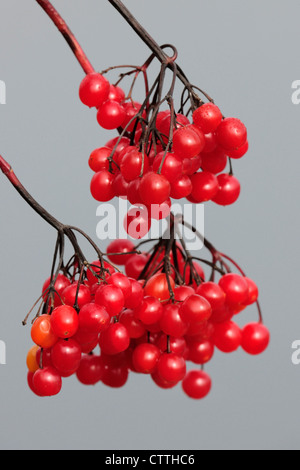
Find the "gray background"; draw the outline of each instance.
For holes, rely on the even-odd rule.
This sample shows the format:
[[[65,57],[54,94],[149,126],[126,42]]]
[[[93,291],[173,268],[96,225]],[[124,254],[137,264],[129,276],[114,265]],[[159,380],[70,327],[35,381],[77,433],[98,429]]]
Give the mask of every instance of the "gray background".
[[[268,352],[258,358],[251,358],[240,352],[230,356],[217,354],[208,368],[214,383],[212,394],[203,402],[189,401],[179,387],[170,391],[159,390],[145,377],[132,375],[126,387],[120,390],[112,390],[100,385],[92,388],[82,387],[75,378],[65,381],[61,395],[52,399],[40,400],[27,389],[25,357],[31,344],[29,326],[23,327],[21,322],[40,292],[44,279],[48,277],[56,235],[24,202],[3,176],[0,185],[0,214],[1,222],[0,269],[1,293],[0,338],[7,346],[7,365],[0,367],[0,448],[8,449],[299,449],[299,418],[300,367],[291,365],[292,342],[300,337],[299,296],[299,126],[300,108],[291,103],[291,83],[300,77],[300,67],[298,54],[300,2],[221,0],[157,1],[129,0],[125,3],[159,43],[173,42],[179,50],[179,62],[191,80],[212,95],[225,114],[239,117],[247,124],[251,147],[249,155],[235,164],[235,172],[242,185],[242,194],[238,203],[227,209],[208,204],[205,211],[206,236],[221,250],[236,259],[259,285],[265,321],[271,330],[272,342]],[[99,129],[94,114],[81,105],[77,96],[83,73],[63,39],[34,1],[0,0],[0,78],[7,84],[7,106],[0,106],[0,151],[11,164],[26,187],[51,213],[64,222],[77,225],[95,238],[97,203],[91,199],[89,192],[90,173],[87,162],[90,151],[106,142],[113,134]],[[105,0],[56,0],[55,4],[79,39],[95,67],[101,70],[111,65],[127,63],[142,64],[149,51]],[[243,322],[256,320],[255,310],[249,309],[242,318]]]

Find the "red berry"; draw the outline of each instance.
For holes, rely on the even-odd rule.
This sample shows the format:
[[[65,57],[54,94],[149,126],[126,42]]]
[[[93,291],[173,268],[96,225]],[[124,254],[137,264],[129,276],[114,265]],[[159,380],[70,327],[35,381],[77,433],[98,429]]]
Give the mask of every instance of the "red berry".
[[[228,174],[219,174],[217,178],[219,188],[217,194],[211,199],[216,203],[220,205],[225,206],[230,205],[237,201],[240,195],[241,187],[239,182],[235,176]]]
[[[122,291],[119,287],[112,285],[101,285],[97,290],[95,296],[95,303],[105,308],[109,315],[112,317],[120,314],[124,307],[125,303],[124,295]]]
[[[111,317],[103,306],[92,303],[88,303],[82,307],[79,313],[79,328],[87,332],[98,334],[105,329],[110,322]]]
[[[125,307],[130,309],[134,309],[138,307],[142,301],[144,296],[144,291],[142,286],[139,282],[134,279],[128,278],[130,279],[131,287],[131,295],[126,298],[125,301]]]
[[[207,321],[211,317],[212,313],[212,309],[210,303],[203,297],[199,295],[194,294],[186,298],[186,299],[182,304],[180,308],[180,314],[183,320],[188,323],[199,323]]]
[[[69,373],[70,372],[74,373],[79,367],[81,359],[81,348],[79,344],[72,338],[66,340],[61,339],[52,347],[51,352],[51,357],[52,363],[56,370],[61,374]]]
[[[165,202],[169,198],[171,189],[169,181],[162,175],[153,172],[149,172],[142,178],[140,186],[140,194],[145,205],[150,207],[153,204],[160,204]]]
[[[216,174],[220,173],[226,169],[228,159],[226,154],[224,150],[220,148],[216,148],[213,152],[209,153],[203,153],[201,154],[202,160],[201,167],[203,171],[208,172],[215,174]]]
[[[123,324],[119,323],[112,323],[101,333],[99,343],[101,350],[104,354],[112,355],[120,353],[124,351],[129,347],[130,343],[130,337],[127,328]]]
[[[213,310],[214,309],[219,309],[223,307],[225,303],[226,297],[225,293],[224,292],[220,286],[216,283],[212,282],[206,282],[200,284],[196,291],[197,294],[205,298],[210,304]]]
[[[205,103],[205,104],[196,109],[193,114],[193,118],[194,124],[202,130],[204,134],[208,134],[215,131],[221,123],[223,117],[219,107],[212,103]]]
[[[91,292],[88,286],[82,284],[81,283],[78,289],[78,284],[77,282],[69,286],[64,290],[62,295],[64,303],[69,306],[73,307],[76,305],[79,309],[83,307],[83,306],[91,301]]]
[[[270,333],[268,329],[261,323],[250,323],[243,328],[242,333],[242,347],[248,354],[253,355],[257,355],[262,354],[266,350],[269,345],[270,339]]]
[[[144,326],[136,317],[133,311],[128,309],[122,312],[119,318],[119,322],[125,326],[127,330],[130,337],[135,339],[140,338],[145,334],[146,330]]]
[[[181,158],[191,158],[195,157],[200,154],[203,150],[205,146],[205,139],[204,135],[200,130],[198,132],[190,126],[186,126],[178,129],[174,132],[173,139],[173,150],[176,155]]]
[[[182,356],[179,356],[174,353],[163,353],[160,357],[157,364],[157,373],[164,381],[173,383],[177,383],[185,378],[186,372],[186,362]]]
[[[61,375],[57,372],[55,368],[51,367],[45,367],[47,368],[37,370],[34,374],[32,380],[33,387],[36,392],[39,396],[47,397],[54,396],[60,393],[62,386],[62,380]]]
[[[196,364],[202,365],[208,363],[212,358],[214,354],[214,344],[209,340],[204,340],[200,341],[196,340],[188,341],[188,360]]]
[[[188,197],[191,194],[193,187],[190,177],[186,175],[182,175],[182,176],[172,182],[170,194],[171,198],[176,199],[176,200]]]
[[[83,79],[80,85],[79,92],[79,96],[82,103],[90,107],[94,107],[98,108],[108,97],[110,89],[110,85],[108,81],[105,77],[98,73],[90,73]]]
[[[220,145],[225,149],[231,151],[238,149],[244,145],[247,141],[247,130],[245,126],[239,119],[233,118],[227,118],[222,121],[217,130],[217,138]]]
[[[99,109],[97,115],[97,120],[100,126],[105,129],[110,130],[116,129],[120,127],[126,115],[123,105],[116,101],[106,100]]]
[[[164,307],[163,314],[160,320],[160,325],[162,332],[169,336],[177,337],[178,338],[183,336],[187,333],[189,324],[183,320],[180,311],[180,305],[171,304]]]
[[[58,274],[54,286],[55,291],[54,298],[54,305],[55,307],[61,305],[62,295],[63,292],[65,288],[71,285],[71,281],[64,275],[62,274]],[[42,289],[43,295],[45,302],[49,294],[49,287],[51,282],[51,278],[49,277],[45,282]]]
[[[102,380],[103,374],[103,365],[101,360],[99,356],[86,354],[82,356],[81,362],[79,367],[76,372],[77,378],[79,382],[85,385],[94,385]]]
[[[152,344],[148,343],[144,343],[137,346],[133,351],[132,360],[135,370],[140,373],[149,374],[153,373],[156,368],[158,361],[160,357],[161,353],[158,347]]]
[[[114,175],[106,170],[102,170],[96,173],[95,173],[91,180],[90,189],[92,195],[95,200],[101,202],[107,202],[113,199],[115,196],[114,187],[113,189]]]
[[[161,174],[171,183],[182,175],[183,169],[183,161],[173,153],[168,152],[165,156],[165,152],[158,153],[153,162],[153,171],[157,173],[161,167]],[[163,161],[163,166],[162,164]]]
[[[130,209],[124,219],[124,228],[130,237],[136,239],[140,239],[145,237],[148,233],[151,227],[151,219],[147,209],[144,205],[143,207],[134,207]]]
[[[109,147],[103,147],[96,149],[90,154],[89,161],[89,165],[92,171],[96,173],[103,170],[109,170],[109,160],[108,160],[110,156],[112,151]]]
[[[242,340],[242,333],[238,325],[232,321],[228,321],[215,325],[213,336],[213,341],[216,347],[221,351],[225,353],[231,353],[237,350],[241,346]]]
[[[206,397],[210,393],[212,385],[211,379],[209,375],[203,371],[198,371],[189,371],[183,381],[182,384],[183,391],[192,399],[202,399]]]
[[[58,307],[52,312],[51,317],[51,326],[54,333],[60,338],[71,338],[77,332],[79,325],[79,321],[77,311],[73,307],[66,305]]]
[[[217,195],[219,187],[217,177],[213,174],[209,172],[203,171],[193,175],[191,178],[192,185],[193,187],[192,191],[190,195],[199,203],[211,200]]]
[[[137,319],[139,319],[143,324],[148,325],[157,324],[155,323],[159,322],[163,314],[163,307],[161,303],[157,298],[153,297],[145,297],[140,306],[135,309],[134,313]]]
[[[244,277],[238,274],[233,273],[229,273],[221,277],[219,281],[219,285],[226,294],[226,299],[229,304],[243,304],[247,302],[249,294],[249,290],[247,282]]]
[[[167,275],[163,273],[158,273],[151,277],[144,288],[144,295],[147,296],[154,297],[160,300],[160,302],[164,302],[169,300],[171,295],[169,288],[174,292],[175,286],[175,282],[170,276],[169,279],[170,287],[169,287]]]
[[[107,254],[109,259],[113,264],[118,265],[125,265],[128,260],[130,259],[131,255],[126,255],[126,253],[134,252],[135,250],[135,246],[131,241],[127,240],[121,240],[117,239],[117,240],[112,241],[107,248]]]
[[[124,177],[125,181],[130,182],[138,178],[143,174],[147,173],[149,166],[149,160],[147,155],[143,155],[143,153],[139,152],[137,148],[135,148],[126,153],[122,159],[120,166],[121,173]]]

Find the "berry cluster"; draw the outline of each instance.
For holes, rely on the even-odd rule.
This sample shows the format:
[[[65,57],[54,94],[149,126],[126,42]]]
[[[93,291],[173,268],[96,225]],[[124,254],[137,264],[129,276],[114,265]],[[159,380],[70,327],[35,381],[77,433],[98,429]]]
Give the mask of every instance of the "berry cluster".
[[[255,283],[244,275],[228,272],[229,268],[222,256],[213,249],[215,263],[205,262],[213,268],[211,278],[207,280],[201,263],[194,260],[178,241],[161,240],[147,253],[142,253],[128,240],[117,240],[109,244],[107,251],[108,262],[101,260],[95,261],[81,272],[79,281],[74,274],[60,273],[53,282],[50,277],[43,285],[43,313],[35,318],[31,328],[31,337],[34,344],[27,355],[28,383],[33,392],[40,396],[52,396],[60,393],[63,378],[76,375],[79,382],[85,385],[94,385],[99,382],[118,389],[127,383],[129,372],[148,375],[156,385],[164,389],[172,388],[181,383],[183,391],[192,399],[201,399],[207,396],[211,389],[211,378],[202,368],[213,358],[215,349],[230,354],[241,347],[250,355],[261,354],[269,345],[269,332],[262,322],[252,323],[240,328],[235,319],[246,307],[258,301],[258,289]],[[218,281],[213,280],[216,272],[222,273]],[[123,274],[116,266],[124,267]],[[193,368],[189,371],[188,364],[193,364]],[[220,262],[223,269],[217,267]],[[202,366],[198,370],[195,365]]]
[[[89,160],[89,166],[94,173],[91,182],[90,190],[94,199],[101,202],[107,202],[116,197],[127,198],[130,204],[144,206],[148,215],[145,222],[145,234],[150,228],[152,218],[159,219],[169,217],[173,200],[187,199],[191,203],[200,203],[211,201],[224,206],[232,204],[239,198],[241,187],[239,182],[232,172],[231,159],[239,159],[248,152],[247,128],[238,118],[224,118],[219,108],[213,102],[193,101],[193,105],[185,115],[181,106],[180,112],[174,113],[173,104],[167,109],[161,110],[161,105],[154,101],[150,102],[151,92],[142,103],[133,100],[130,93],[128,98],[120,86],[113,85],[100,73],[87,74],[80,85],[79,94],[81,101],[88,107],[97,109],[97,121],[103,129],[118,130],[119,135],[91,153]],[[224,171],[229,161],[230,172]]]

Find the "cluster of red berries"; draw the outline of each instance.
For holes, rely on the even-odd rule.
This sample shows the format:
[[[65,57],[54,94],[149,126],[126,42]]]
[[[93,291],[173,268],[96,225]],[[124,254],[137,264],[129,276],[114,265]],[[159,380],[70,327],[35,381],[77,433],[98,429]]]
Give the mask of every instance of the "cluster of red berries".
[[[241,189],[239,181],[231,172],[224,172],[229,159],[239,159],[248,152],[248,139],[246,126],[237,118],[224,118],[219,108],[211,102],[205,103],[194,110],[191,119],[181,113],[172,115],[170,109],[159,111],[155,117],[155,127],[147,133],[149,119],[147,107],[131,99],[127,100],[121,87],[112,85],[104,76],[98,73],[86,75],[80,86],[79,95],[82,102],[89,107],[97,109],[97,120],[103,129],[118,129],[119,135],[91,153],[89,160],[89,166],[94,173],[90,187],[93,198],[100,202],[107,202],[116,197],[127,198],[130,204],[145,206],[149,215],[147,223],[150,229],[151,218],[161,219],[169,216],[171,209],[172,200],[186,199],[193,203],[201,203],[211,201],[224,206],[232,204],[238,199]],[[153,128],[153,116],[150,122]]]
[[[47,280],[43,287],[44,301],[50,295],[51,301],[46,303],[48,310],[34,320],[31,329],[31,337],[34,344],[27,355],[28,383],[32,391],[39,396],[53,396],[61,391],[63,378],[76,375],[79,382],[85,385],[94,385],[100,382],[110,387],[118,388],[126,385],[130,372],[149,375],[156,385],[164,389],[172,388],[180,383],[184,392],[193,399],[202,399],[209,394],[212,384],[210,376],[201,368],[188,370],[188,363],[202,367],[211,360],[216,348],[225,353],[231,353],[242,347],[248,354],[255,355],[262,353],[269,345],[269,332],[261,322],[248,324],[242,330],[233,319],[248,306],[256,302],[258,297],[258,288],[252,280],[238,274],[229,273],[221,276],[219,282],[205,281],[202,267],[195,263],[189,270],[195,269],[202,282],[196,283],[187,275],[185,283],[177,284],[174,272],[166,273],[160,266],[159,261],[155,259],[156,272],[145,279],[143,275],[149,255],[134,254],[134,246],[129,240],[117,240],[110,244],[107,251],[108,262],[98,260],[91,264],[92,269],[87,269],[85,279],[76,282],[63,273],[57,276],[51,297],[49,289],[52,280]],[[125,266],[125,274],[121,273],[116,265]]]

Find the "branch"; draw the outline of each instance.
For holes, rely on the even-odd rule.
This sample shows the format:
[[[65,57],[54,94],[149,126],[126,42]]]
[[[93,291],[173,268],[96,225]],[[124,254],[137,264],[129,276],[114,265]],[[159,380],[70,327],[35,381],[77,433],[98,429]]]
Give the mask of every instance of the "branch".
[[[84,71],[87,74],[95,72],[95,70],[88,59],[82,48],[78,42],[76,38],[66,23],[57,11],[53,6],[50,1],[46,0],[36,0],[37,2],[42,8],[53,22],[65,39],[73,52]]]

